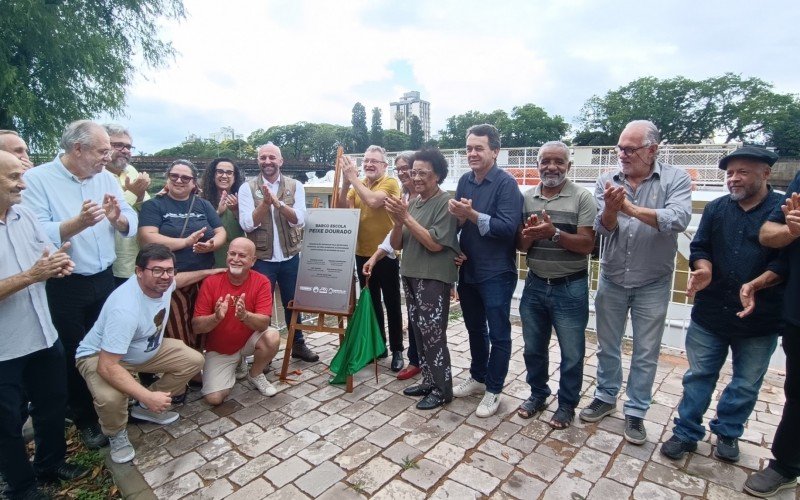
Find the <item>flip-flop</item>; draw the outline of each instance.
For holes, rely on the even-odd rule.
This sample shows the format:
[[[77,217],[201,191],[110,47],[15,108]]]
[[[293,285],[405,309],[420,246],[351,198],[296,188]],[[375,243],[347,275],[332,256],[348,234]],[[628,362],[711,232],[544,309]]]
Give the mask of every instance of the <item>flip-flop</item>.
[[[520,405],[517,411],[518,416],[523,419],[529,419],[547,408],[546,400],[535,397],[530,397]]]

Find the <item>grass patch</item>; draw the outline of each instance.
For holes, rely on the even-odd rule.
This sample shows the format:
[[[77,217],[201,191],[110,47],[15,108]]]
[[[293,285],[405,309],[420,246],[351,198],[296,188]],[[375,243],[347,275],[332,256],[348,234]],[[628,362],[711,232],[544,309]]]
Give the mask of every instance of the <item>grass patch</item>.
[[[419,459],[417,457],[413,458],[406,456],[403,460],[401,467],[405,472],[405,470],[414,469],[418,469],[419,467],[418,463]]]

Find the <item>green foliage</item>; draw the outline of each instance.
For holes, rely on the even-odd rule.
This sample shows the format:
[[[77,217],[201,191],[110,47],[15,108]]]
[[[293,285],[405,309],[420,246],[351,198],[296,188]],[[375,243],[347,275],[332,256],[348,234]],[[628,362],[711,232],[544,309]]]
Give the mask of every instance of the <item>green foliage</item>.
[[[795,102],[780,112],[774,115],[767,125],[765,131],[769,137],[768,144],[775,147],[781,156],[789,156],[800,157],[800,101],[795,100]]]
[[[347,147],[345,152],[352,153],[363,153],[369,145],[369,141],[370,139],[366,123],[366,111],[364,106],[359,102],[357,102],[352,109],[352,120],[351,118],[353,145],[354,150],[348,150]]]
[[[131,82],[138,68],[130,62],[136,53],[148,67],[160,67],[173,57],[174,48],[158,36],[158,18],[181,19],[185,16],[182,0],[107,0],[100,2],[77,0],[44,1],[40,0],[4,0],[0,17],[0,107],[0,128],[16,129],[27,139],[32,149],[44,152],[55,150],[55,142],[69,121],[96,115],[102,112],[119,113],[124,108],[125,89]]]
[[[418,116],[412,114],[409,118],[409,126],[410,148],[414,150],[418,150],[422,147],[424,140],[424,131],[422,127],[421,122]]]
[[[681,76],[662,80],[652,77],[640,78],[616,90],[610,91],[603,97],[594,96],[585,103],[581,111],[580,121],[583,127],[576,137],[575,144],[587,144],[602,139],[608,144],[613,144],[626,124],[634,119],[647,119],[653,121],[661,131],[663,139],[672,143],[698,143],[712,138],[717,134],[723,134],[725,142],[759,140],[772,117],[786,109],[793,101],[792,96],[772,93],[772,85],[757,78],[744,79],[738,75],[727,73],[719,77],[714,77],[699,81],[694,81]]]
[[[394,129],[389,129],[384,132],[385,148],[389,151],[397,152],[410,149],[410,138],[408,134]]]
[[[465,144],[466,131],[473,125],[487,123],[494,125],[499,129],[502,135],[504,131],[509,129],[508,124],[509,118],[506,112],[502,110],[496,110],[488,114],[473,110],[460,115],[456,115],[449,118],[447,120],[445,129],[440,131],[440,135],[439,144],[441,148],[463,148]]]
[[[372,108],[372,116],[370,134],[370,144],[376,145],[384,147],[384,134],[381,117],[382,113],[379,107]]]
[[[513,107],[509,122],[510,130],[500,130],[503,135],[502,144],[506,147],[522,147],[539,145],[552,140],[559,140],[566,135],[570,127],[561,116],[557,115],[550,117],[544,109],[531,103],[521,106]]]
[[[420,457],[411,457],[407,456],[403,458],[401,466],[402,470],[417,469],[419,468],[418,462]]]

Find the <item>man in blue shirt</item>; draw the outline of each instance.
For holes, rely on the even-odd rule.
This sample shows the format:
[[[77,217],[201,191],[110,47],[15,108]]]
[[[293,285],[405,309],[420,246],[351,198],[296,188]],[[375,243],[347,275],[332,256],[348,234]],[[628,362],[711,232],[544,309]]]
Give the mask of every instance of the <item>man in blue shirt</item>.
[[[800,471],[800,381],[800,295],[800,203],[800,171],[787,188],[787,197],[784,204],[776,207],[762,227],[759,236],[760,243],[771,248],[782,248],[789,268],[784,297],[783,318],[785,322],[782,344],[786,359],[786,373],[784,390],[786,398],[781,419],[773,439],[772,452],[774,456],[768,467],[751,475],[744,484],[744,488],[748,493],[761,497],[771,496],[783,489],[795,489]]]
[[[477,417],[489,417],[497,411],[511,356],[511,338],[510,311],[511,299],[517,283],[515,236],[522,217],[522,195],[514,178],[496,165],[496,159],[501,148],[499,132],[493,125],[483,124],[470,127],[466,137],[467,160],[472,171],[463,175],[458,182],[455,198],[450,200],[449,211],[458,218],[461,248],[466,258],[460,270],[458,290],[465,322],[468,332],[472,359],[469,377],[453,389],[454,397],[464,397],[474,394],[485,393],[476,411]]]
[[[744,433],[744,425],[753,409],[782,327],[781,317],[783,286],[773,286],[783,280],[785,272],[779,251],[762,247],[756,238],[763,223],[783,198],[766,183],[777,155],[763,148],[745,146],[721,159],[718,166],[725,171],[730,195],[718,198],[707,205],[691,245],[690,264],[692,269],[687,286],[687,295],[695,297],[685,341],[689,367],[683,378],[683,396],[679,405],[673,435],[660,449],[661,453],[675,460],[696,449],[698,441],[704,437],[703,416],[707,410],[722,367],[731,349],[733,363],[732,378],[722,393],[716,409],[716,417],[709,422],[710,431],[718,436],[714,456],[729,463],[739,460],[738,438]]]
[[[27,171],[23,177],[28,187],[23,193],[23,204],[35,213],[49,240],[57,246],[68,239],[71,243],[70,256],[75,263],[74,274],[60,280],[48,280],[46,290],[52,319],[65,350],[67,361],[68,405],[73,414],[73,419],[85,443],[93,449],[108,443],[100,430],[90,394],[83,379],[75,367],[75,354],[78,344],[97,319],[103,304],[115,285],[111,266],[115,259],[115,232],[129,238],[136,234],[138,219],[136,212],[125,201],[117,179],[103,168],[110,159],[112,151],[108,135],[102,126],[87,120],[70,123],[62,136],[60,146],[65,151],[51,162]]]

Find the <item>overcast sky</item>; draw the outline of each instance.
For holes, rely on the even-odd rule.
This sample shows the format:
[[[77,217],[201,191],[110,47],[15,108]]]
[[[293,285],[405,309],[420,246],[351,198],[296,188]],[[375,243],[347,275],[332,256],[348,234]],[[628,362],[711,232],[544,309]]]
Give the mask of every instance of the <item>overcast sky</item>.
[[[148,153],[179,144],[189,133],[206,137],[227,125],[246,136],[255,129],[304,121],[350,125],[352,105],[359,100],[369,110],[381,107],[384,127],[389,128],[389,103],[410,90],[419,90],[431,104],[432,133],[442,129],[447,118],[473,109],[485,112],[533,103],[574,123],[585,100],[643,76],[703,78],[731,72],[772,82],[777,92],[800,93],[800,36],[798,30],[800,3],[796,0],[756,2],[734,1],[609,1],[587,0],[534,1],[408,0],[401,1],[332,0],[184,0],[188,15],[182,23],[164,24],[163,35],[172,41],[179,54],[167,69],[156,71],[143,69],[128,92],[126,112],[115,120],[130,128],[139,151]]]

